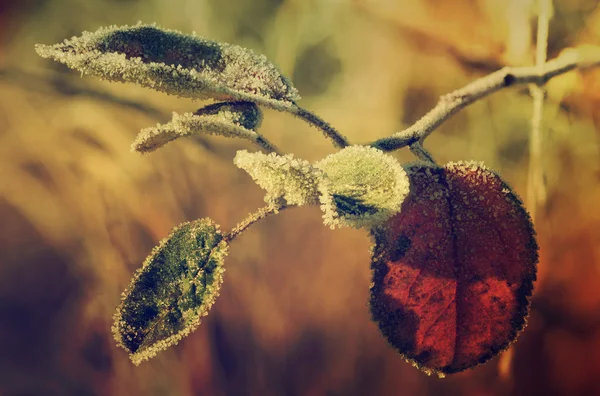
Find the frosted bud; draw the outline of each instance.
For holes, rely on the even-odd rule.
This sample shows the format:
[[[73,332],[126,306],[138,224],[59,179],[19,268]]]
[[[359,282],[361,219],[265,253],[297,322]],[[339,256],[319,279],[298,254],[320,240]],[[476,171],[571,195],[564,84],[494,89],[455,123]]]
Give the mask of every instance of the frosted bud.
[[[322,172],[312,167],[308,161],[293,158],[291,154],[281,156],[274,153],[267,154],[259,153],[248,153],[245,149],[237,152],[233,163],[238,167],[246,171],[258,185],[266,191],[265,202],[274,203],[282,198],[290,205],[318,204],[318,192],[317,188]]]
[[[347,226],[355,228],[366,227],[372,227],[385,221],[395,214],[400,211],[401,205],[409,191],[409,179],[401,165],[392,157],[375,148],[362,146],[349,146],[336,153],[330,155],[314,165],[326,174],[319,186],[321,208],[324,213],[324,223],[332,228]]]

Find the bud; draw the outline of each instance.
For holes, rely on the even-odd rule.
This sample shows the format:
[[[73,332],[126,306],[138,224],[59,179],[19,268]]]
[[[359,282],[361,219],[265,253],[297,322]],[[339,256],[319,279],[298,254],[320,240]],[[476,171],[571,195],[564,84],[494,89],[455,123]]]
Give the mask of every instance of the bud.
[[[328,156],[315,164],[316,168],[321,169],[325,175],[319,186],[321,208],[324,213],[324,223],[332,228],[345,226],[357,228],[364,227],[372,227],[385,221],[399,211],[402,203],[409,191],[409,181],[406,173],[400,164],[392,157],[375,148],[362,146],[350,146]]]
[[[266,191],[265,199],[266,203],[274,203],[283,198],[288,205],[295,205],[316,204],[318,200],[318,192],[317,187],[322,174],[320,170],[313,168],[307,160],[296,159],[290,154],[282,156],[271,153],[267,155],[262,153],[248,153],[245,149],[237,152],[233,163],[238,167],[246,171],[258,185]]]

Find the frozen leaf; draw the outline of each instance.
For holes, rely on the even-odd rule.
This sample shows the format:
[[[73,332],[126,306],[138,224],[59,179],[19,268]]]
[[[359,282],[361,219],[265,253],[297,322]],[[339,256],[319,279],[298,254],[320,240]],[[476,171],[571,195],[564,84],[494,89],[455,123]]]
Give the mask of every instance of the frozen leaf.
[[[266,203],[274,203],[283,197],[288,205],[316,204],[318,200],[318,193],[317,188],[322,172],[310,165],[307,161],[293,158],[291,154],[282,156],[271,153],[267,155],[262,153],[248,153],[245,149],[237,152],[233,163],[238,167],[246,171],[258,185],[266,191],[265,199]]]
[[[160,28],[154,25],[139,24],[134,26],[111,27],[101,28],[95,32],[85,32],[80,36],[55,45],[36,45],[36,50],[39,55],[62,63],[73,69],[111,81],[132,82],[167,93],[184,97],[247,100],[278,108],[292,106],[299,96],[289,80],[283,76],[278,69],[263,56],[238,46],[212,41],[193,35],[186,35],[179,32]]]
[[[113,333],[118,344],[127,350],[133,363],[137,364],[152,357],[158,352],[174,344],[195,330],[216,299],[223,277],[223,263],[228,247],[217,227],[210,219],[202,219],[180,225],[154,249],[141,268],[135,274],[129,286],[125,291],[114,318]]]
[[[138,135],[132,145],[132,150],[144,153],[154,151],[169,142],[178,138],[195,134],[211,134],[229,137],[236,137],[245,139],[265,145],[265,142],[259,134],[255,132],[262,120],[261,111],[254,102],[230,102],[218,103],[207,106],[194,113],[186,113],[181,115],[174,112],[172,121],[166,124],[159,124],[154,127],[143,129]]]
[[[459,162],[440,167],[417,165],[408,167],[411,183],[411,192],[403,204],[401,212],[373,231],[375,242],[372,265],[373,275],[370,303],[372,316],[387,339],[404,357],[425,371],[441,375],[458,372],[484,362],[506,349],[526,323],[538,258],[534,229],[529,216],[518,197],[498,175],[479,164]]]
[[[325,173],[325,179],[319,184],[321,208],[324,213],[324,223],[332,228],[346,226],[357,228],[364,227],[370,227],[385,221],[400,210],[401,204],[409,191],[409,181],[406,173],[399,163],[392,157],[375,148],[360,146],[350,146],[328,156],[314,165]]]

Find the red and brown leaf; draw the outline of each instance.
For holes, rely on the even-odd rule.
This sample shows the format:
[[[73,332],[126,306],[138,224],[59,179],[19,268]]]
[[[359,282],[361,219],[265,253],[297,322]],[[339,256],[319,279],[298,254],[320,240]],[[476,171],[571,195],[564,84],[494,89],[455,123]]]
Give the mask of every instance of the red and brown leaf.
[[[387,339],[404,357],[423,370],[441,375],[458,372],[485,362],[507,348],[526,323],[538,259],[538,248],[532,223],[520,200],[497,174],[476,163],[449,163],[444,168],[416,164],[408,169],[411,181],[411,192],[402,205],[402,210],[383,226],[373,230],[375,241],[372,264],[373,276],[370,303],[372,316]]]

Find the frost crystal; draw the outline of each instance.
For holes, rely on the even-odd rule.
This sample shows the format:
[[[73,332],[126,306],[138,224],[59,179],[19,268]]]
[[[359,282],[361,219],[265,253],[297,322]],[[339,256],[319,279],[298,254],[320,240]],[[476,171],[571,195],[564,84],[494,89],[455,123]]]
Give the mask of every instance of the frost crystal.
[[[324,223],[332,228],[346,226],[355,228],[366,227],[372,227],[385,221],[395,214],[400,211],[401,205],[409,191],[409,180],[407,174],[398,162],[392,157],[375,148],[360,146],[350,146],[336,153],[330,155],[314,165],[325,172],[325,177],[319,185],[321,208],[324,213]]]
[[[143,129],[137,136],[132,145],[132,150],[144,153],[154,151],[169,142],[178,138],[195,134],[213,134],[228,137],[238,137],[253,141],[261,140],[261,136],[254,131],[260,124],[262,120],[262,115],[257,105],[251,102],[225,102],[207,106],[194,113],[186,113],[182,115],[173,112],[173,120],[166,124],[158,124],[154,127]]]
[[[80,36],[55,45],[36,45],[36,50],[39,55],[62,63],[73,69],[111,81],[132,82],[170,94],[194,98],[229,98],[252,101],[276,108],[290,107],[300,97],[292,85],[266,57],[239,46],[216,42],[151,25],[138,24],[134,26],[114,26],[102,28],[95,32],[85,32]]]
[[[260,187],[266,190],[265,201],[269,203],[273,203],[282,198],[290,205],[316,204],[319,200],[317,187],[322,176],[320,171],[311,166],[307,160],[294,159],[292,154],[281,156],[272,153],[267,155],[262,153],[248,153],[245,149],[237,152],[233,163],[238,167],[246,171]]]

